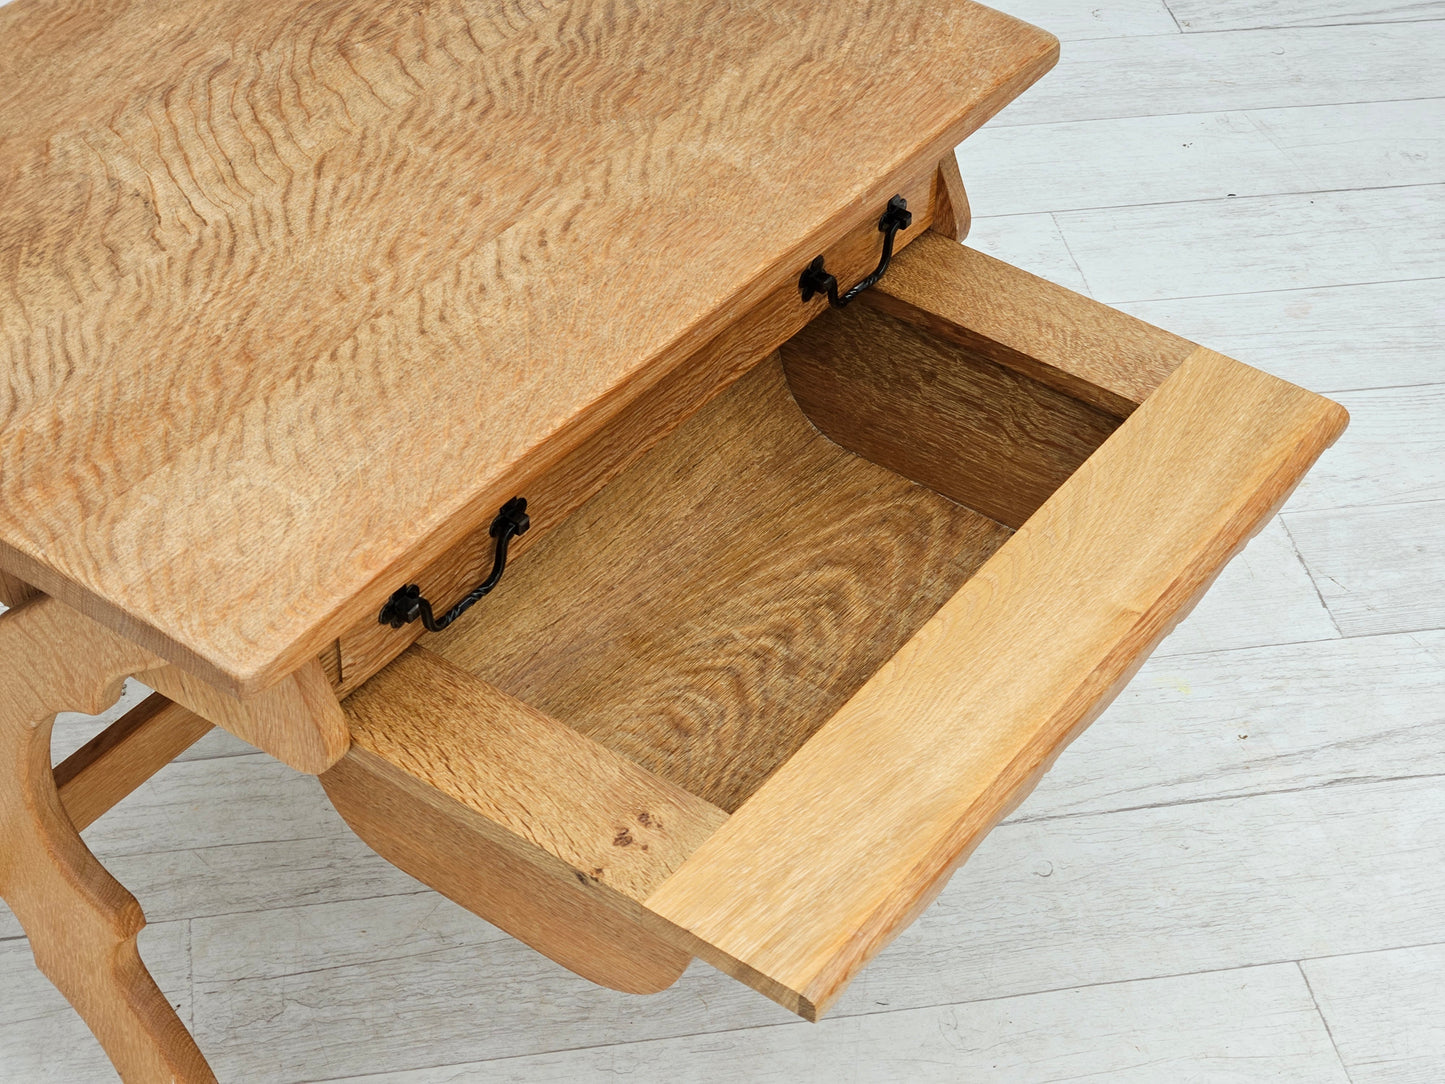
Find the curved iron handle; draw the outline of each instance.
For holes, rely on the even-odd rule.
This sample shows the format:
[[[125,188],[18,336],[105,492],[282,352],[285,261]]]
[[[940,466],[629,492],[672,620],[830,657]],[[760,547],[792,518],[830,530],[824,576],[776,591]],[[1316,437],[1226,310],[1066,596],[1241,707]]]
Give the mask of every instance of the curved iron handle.
[[[844,307],[865,290],[876,284],[887,270],[891,261],[896,234],[912,225],[912,213],[907,210],[906,198],[897,193],[889,202],[878,223],[878,229],[885,234],[881,258],[875,270],[840,296],[836,278],[825,270],[823,255],[818,255],[801,275],[798,283],[803,302],[811,300],[815,295],[826,293],[829,304],[836,309]]]
[[[497,540],[492,570],[487,578],[439,619],[435,618],[431,603],[421,595],[419,585],[411,584],[397,590],[379,612],[379,623],[397,629],[420,618],[428,631],[435,633],[445,629],[468,609],[497,586],[505,570],[510,539],[525,533],[530,528],[530,520],[526,513],[527,501],[520,497],[515,497],[504,504],[490,525],[489,534]]]

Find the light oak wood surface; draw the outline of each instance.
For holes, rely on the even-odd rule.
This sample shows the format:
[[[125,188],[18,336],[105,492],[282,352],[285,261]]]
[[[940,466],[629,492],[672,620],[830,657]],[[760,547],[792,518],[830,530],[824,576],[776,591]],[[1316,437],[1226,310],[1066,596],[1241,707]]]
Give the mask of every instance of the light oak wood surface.
[[[1226,879],[1229,843],[1211,827],[1211,802],[1334,789],[1341,801],[1373,779],[1445,774],[1445,752],[1435,695],[1445,643],[1417,632],[1160,658],[1158,651],[1105,715],[1071,745],[1022,807],[994,831],[1006,841],[982,847],[914,931],[876,958],[829,1016],[865,1006],[875,980],[905,1004],[923,1004],[940,990],[926,969],[915,975],[904,944],[937,949],[973,911],[979,938],[1006,941],[1009,926],[987,909],[989,898],[1007,898],[1034,878],[1033,850],[1055,861],[1078,843],[1069,820],[1086,817],[1108,826],[1130,809],[1173,810],[1168,849],[1194,825],[1214,842],[1210,877]],[[261,754],[177,761],[86,832],[87,843],[145,904],[151,923],[245,912],[286,916],[285,950],[237,943],[225,952],[236,974],[282,975],[307,965],[296,957],[294,916],[356,910],[355,922],[393,929],[411,922],[399,898],[423,891],[415,882],[365,850],[312,782]],[[1352,863],[1348,871],[1322,871],[1313,883],[1320,894],[1275,901],[1250,920],[1250,951],[1221,958],[1221,967],[1265,960],[1270,923],[1289,925],[1312,906],[1336,911],[1364,867]],[[1404,936],[1435,898],[1406,876],[1411,821],[1372,877],[1400,871],[1389,899],[1401,913],[1387,929]],[[1162,947],[1136,961],[1143,974],[1205,966],[1226,947],[1227,929],[1189,947]],[[1126,937],[1134,954],[1161,928],[1151,921],[1130,929],[1131,900],[1120,900],[1101,922],[1110,944]],[[1161,856],[1134,903],[1168,887],[1171,877],[1195,890],[1188,861]],[[767,1018],[771,1005],[744,987],[718,1004],[740,1026]],[[342,930],[306,954],[338,952],[338,964],[357,963],[384,945],[348,950]],[[1220,885],[1193,913],[1202,917],[1253,889],[1248,880]],[[1108,846],[1103,827],[1068,867],[1083,877]],[[1144,839],[1134,867],[1111,874],[1105,893],[1141,876],[1152,842]],[[1034,965],[1006,993],[1041,989],[1047,950],[1041,946]],[[943,992],[985,998],[994,966]],[[362,916],[361,902],[375,898],[375,915],[385,915],[383,897],[397,902],[394,922]],[[1309,943],[1323,952],[1352,920],[1342,919]],[[1047,945],[1046,912],[1034,915],[1029,944]],[[1007,841],[1011,825],[1035,832],[1021,854]],[[1263,839],[1240,862],[1268,866],[1269,841]],[[0,941],[21,934],[12,917],[0,910]],[[1377,816],[1388,818],[1392,788],[1384,785]],[[955,948],[960,968],[969,952],[986,952],[977,942]],[[705,983],[709,1000],[737,982]],[[674,1012],[665,1002],[652,1008],[662,1021]],[[1118,774],[1097,772],[1099,763],[1119,764]],[[1366,893],[1366,912],[1386,897]],[[1327,832],[1309,848],[1330,846]],[[1307,864],[1326,852],[1308,848]],[[701,964],[690,981],[713,970]]]
[[[965,347],[940,339],[927,329],[864,307],[861,311],[826,315],[785,345],[782,355],[789,387],[807,418],[836,443],[1012,528],[1018,528],[1117,427],[1119,419]],[[1042,362],[1032,358],[1028,368],[1041,369]]]
[[[975,352],[981,356],[1119,418],[1127,417],[1194,349],[1196,344],[966,246],[950,244],[941,239],[926,238],[864,300],[868,306],[924,328],[937,337]]]
[[[960,242],[965,240],[971,224],[971,209],[956,156],[949,153],[941,163],[936,173],[930,229],[946,238]]]
[[[254,693],[280,680],[497,511],[518,473],[553,462],[853,228],[876,220],[886,200],[1053,65],[1058,45],[1050,35],[980,5],[898,0],[867,6],[750,0],[721,7],[663,4],[376,5],[355,0],[242,5],[145,3],[101,9],[75,0],[29,0],[0,9],[0,39],[27,43],[0,56],[1,251],[0,350],[0,561],[10,571],[230,692]]]
[[[355,743],[597,881],[632,899],[644,899],[727,819],[722,810],[655,775],[429,651],[415,647],[346,702],[346,711]]]
[[[0,944],[0,967],[8,973],[0,986],[0,1046],[5,1054],[0,1076],[8,1084],[31,1084],[42,1081],[84,1082],[88,1084],[113,1084],[121,1080],[100,1046],[73,1008],[38,970],[24,938]],[[140,951],[182,1020],[190,1019],[192,1003],[189,991],[189,953],[187,932],[183,923],[150,924],[139,934]]]
[[[211,730],[213,723],[155,693],[55,767],[54,780],[62,804],[75,829],[81,832]]]
[[[987,830],[1024,797],[1068,741],[1098,715],[1230,558],[1267,519],[1346,422],[1338,405],[1200,348],[960,591],[647,902],[650,909],[698,937],[698,954],[812,1019],[826,1009],[857,970],[925,907]],[[1134,542],[1147,531],[1147,549]]]
[[[512,544],[510,561],[515,570],[528,552],[583,504],[711,399],[760,362],[822,310],[826,304],[821,298],[802,306],[795,281],[778,288],[630,404],[568,455],[539,471],[514,478],[515,492],[527,496],[531,529]],[[377,622],[375,613],[368,613],[338,639],[339,695],[352,692],[423,633],[419,623],[397,630]],[[460,598],[485,577],[492,563],[495,544],[486,523],[415,576],[426,597],[436,600]],[[933,225],[935,210],[941,207],[947,229],[958,230],[951,200],[965,201],[960,189],[951,195],[946,161],[943,168],[931,166],[900,188],[916,216],[910,228],[898,234],[897,249],[904,249]],[[876,220],[855,229],[826,252],[827,264],[849,285],[876,265],[879,244]]]
[[[123,677],[160,661],[54,599],[40,598],[0,616],[0,657],[7,661],[0,673],[0,755],[4,785],[0,787],[0,897],[10,906],[27,934],[37,967],[57,986],[88,1025],[122,1075],[136,1081],[214,1081],[198,1047],[141,961],[135,940],[145,921],[137,900],[106,871],[80,839],[58,796],[49,758],[50,727],[58,710],[100,711],[117,698]]]
[[[1358,1084],[1414,1070],[1434,1082],[1445,1063],[1425,1040],[1436,988],[1389,952],[1439,968],[1429,949],[1400,948],[1445,941],[1444,861],[1428,848],[1443,836],[1438,695],[1445,659],[1438,632],[1337,636],[1282,525],[1295,522],[1292,505],[1236,559],[1105,716],[1074,743],[1017,815],[997,828],[921,921],[873,962],[821,1025],[807,1025],[703,964],[647,1002],[590,986],[398,872],[355,840],[313,783],[217,731],[89,830],[86,841],[147,906],[140,952],[224,1080],[253,1080],[262,1049],[267,1080],[415,1084],[477,1081],[703,1080],[785,1064],[798,1082],[833,1081],[842,1073],[1021,1081],[1100,1073],[1149,1084],[1189,1077],[1255,1079],[1260,1064],[1283,1080],[1341,1080],[1321,1031],[1326,1020]],[[973,245],[1088,292],[1048,212],[1087,208],[1127,225],[1130,205],[1169,202],[1175,215],[1088,248],[1085,266],[1232,263],[1248,292],[1124,304],[1135,315],[1322,392],[1439,382],[1441,284],[1422,280],[1418,254],[1372,283],[1340,261],[1322,286],[1287,291],[1249,272],[1252,244],[1215,244],[1203,177],[1241,195],[1394,185],[1441,159],[1419,144],[1431,127],[1429,88],[1400,79],[1428,27],[1405,40],[1349,26],[1349,49],[1312,45],[1295,57],[1272,31],[1190,34],[1188,51],[1130,52],[1153,86],[1172,92],[1172,70],[1227,72],[1228,82],[1195,81],[1189,94],[1115,92],[1122,73],[1107,49],[1050,76],[1071,104],[1103,98],[1125,118],[1065,140],[1047,110],[1040,124],[1008,128],[1058,150],[1016,159],[972,154],[992,124],[960,152],[977,214],[1044,212],[977,220]],[[60,996],[40,977],[11,917],[0,907],[0,1081],[111,1080],[104,1055]],[[1400,613],[1439,579],[1428,553],[1382,546],[1423,515],[1400,504],[1377,532],[1356,529],[1370,511],[1309,513],[1357,523],[1329,547],[1329,575],[1354,589],[1331,596],[1331,606]],[[1316,184],[1261,173],[1243,143],[1221,139],[1191,163],[1179,117],[1223,100],[1268,102],[1280,64],[1290,66],[1296,102],[1386,98],[1373,121],[1331,105],[1239,112],[1243,131],[1266,129],[1299,160],[1332,167]],[[1111,0],[1100,7],[1049,0],[999,0],[998,6],[1069,39],[1176,34],[1163,0]],[[1334,250],[1338,231],[1328,219],[1299,223],[1298,260]],[[1296,958],[1310,976],[1321,1023],[1311,1039],[1295,985]],[[1411,227],[1351,219],[1363,253]],[[66,715],[55,724],[57,748],[81,745],[94,723]],[[1401,486],[1428,463],[1399,455],[1384,469]],[[1305,21],[1322,6],[1281,0],[1268,13]],[[1367,419],[1358,418],[1317,469],[1324,470]],[[1342,964],[1337,984],[1317,978],[1321,958]],[[1026,208],[1001,198],[1013,192],[1047,199]],[[1018,824],[1041,802],[1049,818]],[[1010,163],[1037,185],[1015,185]]]
[[[890,658],[900,639],[839,688],[844,697],[865,683],[816,734],[835,707],[789,677],[837,656],[817,638],[827,621],[742,641],[787,643],[797,661],[764,666],[729,692],[737,705],[759,698],[794,721],[766,728],[712,718],[720,698],[696,664],[715,665],[720,641],[711,628],[737,635],[731,601],[795,607],[774,584],[780,557],[796,551],[807,569],[830,549],[736,531],[761,506],[778,521],[827,530],[860,503],[856,486],[799,516],[786,513],[820,471],[797,438],[796,407],[774,361],[755,369],[616,480],[535,550],[508,594],[430,643],[461,671],[376,681],[375,710],[398,719],[447,710],[445,691],[470,671],[519,698],[732,812],[649,897],[639,920],[806,1016],[816,1019],[862,964],[928,903],[956,864],[1030,788],[1066,742],[1097,714],[1344,425],[1344,411],[1323,399],[1200,348],[1170,377],[1187,342],[1057,288],[1036,286],[1059,304],[999,310],[987,288],[1029,279],[986,260],[928,256],[917,244],[899,266],[921,259],[967,280],[992,314],[988,336],[967,329],[966,307],[915,296],[897,318],[869,308],[825,318],[790,344],[801,405],[842,441],[876,442],[885,420],[865,413],[874,400],[965,423],[992,408],[1017,428],[935,442],[941,464],[947,447],[1018,448],[1011,461],[1067,439],[1083,442],[1029,504],[1005,513],[1025,530],[967,583]],[[1088,383],[1088,366],[1123,388],[1108,368],[1133,366],[1127,350],[1110,358],[1103,342],[1111,329],[1149,359],[1165,392],[1142,383],[1132,394],[1150,408],[1140,415],[1123,393],[1095,387],[1090,399],[1122,406],[1131,419],[1115,434],[1116,418],[1055,389]],[[455,795],[472,789],[434,766],[446,747],[420,729],[384,756]],[[636,689],[663,682],[666,729],[639,727]],[[576,870],[588,860],[512,817],[510,829]],[[954,492],[884,443],[869,454],[977,505],[984,494]],[[1049,642],[1052,610],[1090,610],[1079,635]],[[767,552],[765,590],[752,592],[728,565],[750,568],[759,547]],[[488,692],[467,710],[504,719],[522,706]],[[985,699],[1014,705],[982,733],[953,733],[963,720],[992,716]],[[704,693],[699,721],[678,727],[675,706]],[[839,888],[844,853],[877,858]],[[1060,344],[1092,338],[1095,354],[1081,366]],[[924,825],[903,844],[876,820]],[[957,344],[979,341],[1010,360],[1006,367]],[[921,744],[943,732],[949,755],[926,758]],[[681,591],[687,608],[655,606],[656,592]],[[505,826],[511,814],[488,808],[486,833]],[[1152,542],[1147,552],[1130,542],[1142,522]],[[570,636],[549,664],[536,651]],[[889,399],[890,388],[909,381],[923,390]],[[598,659],[600,645],[620,645],[625,657]],[[854,779],[853,796],[835,790],[838,778]],[[1027,487],[995,479],[995,494]],[[608,703],[609,687],[630,699]]]
[[[329,798],[358,836],[389,861],[576,974],[602,986],[628,993],[655,993],[675,983],[691,959],[690,953],[650,933],[630,912],[639,910],[626,896],[541,849],[433,784],[358,746],[321,778]]]
[[[1336,640],[1340,633],[1282,521],[1277,518],[1258,532],[1247,548],[1230,563],[1184,623],[1156,648],[1155,656],[1182,656],[1272,645]],[[1323,460],[1341,446],[1338,442]]]
[[[520,564],[485,606],[426,643],[435,653],[724,810],[734,810],[830,716],[1009,536],[1006,527],[838,447],[816,431],[797,408],[775,357],[739,381],[566,522]]]
[[[350,741],[345,719],[321,661],[313,659],[278,683],[245,700],[236,699],[175,666],[164,665],[143,674],[144,681],[158,692],[269,753],[301,772],[316,775],[331,766],[345,753]]]
[[[10,608],[18,607],[37,593],[27,584],[15,577],[0,571],[0,604]]]

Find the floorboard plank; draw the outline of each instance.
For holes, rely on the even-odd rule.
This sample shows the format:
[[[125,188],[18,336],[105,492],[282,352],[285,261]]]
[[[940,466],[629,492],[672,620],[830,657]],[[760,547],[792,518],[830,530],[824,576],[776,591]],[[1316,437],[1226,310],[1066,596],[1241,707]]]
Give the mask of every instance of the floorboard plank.
[[[349,832],[333,837],[160,851],[155,853],[102,858],[112,874],[141,901],[148,920],[161,921],[235,913],[263,913],[300,904],[344,902],[416,893],[422,885],[384,860]],[[0,940],[22,933],[9,908],[0,903]]]
[[[1077,292],[1091,296],[1089,285],[1082,275],[1070,252],[1056,221],[1050,213],[988,217],[974,217],[967,242],[971,247]]]
[[[1298,1082],[1302,1084],[1349,1084],[1303,981],[1293,964],[1266,967],[1136,982],[959,1005],[928,1008],[671,1039],[349,1079],[359,1084],[451,1084],[481,1080],[519,1084],[627,1079],[725,1084],[774,1080],[905,1081],[921,1084],[984,1084],[1101,1079],[1126,1084],[1173,1080]]]
[[[363,845],[330,806],[317,782],[259,753],[243,756],[173,763],[124,800],[82,835],[111,872],[140,900],[150,921],[162,921],[236,911],[253,911],[311,901],[349,900],[416,891],[419,884]],[[21,933],[13,915],[0,904],[0,938]]]
[[[1003,215],[1090,209],[1180,201],[1439,183],[1445,180],[1445,98],[1379,102],[1005,126],[987,125],[959,149],[960,168],[976,215]]]
[[[1445,97],[1445,66],[1438,64],[1441,22],[1427,22],[1110,38],[1067,43],[1056,68],[989,123],[999,125],[1050,123],[1079,120]]]
[[[1445,377],[1445,281],[1438,279],[1124,303],[1120,307],[1131,314],[1311,389],[1326,394],[1365,389],[1428,384]]]
[[[1338,393],[1332,397],[1350,411],[1349,428],[1306,478],[1288,504],[1291,513],[1360,506],[1445,500],[1445,383],[1427,385]],[[1440,335],[1445,345],[1445,328]]]
[[[1434,873],[1445,861],[1445,778],[1351,785],[1000,826],[918,923],[878,957],[845,994],[832,1019],[1265,963],[1445,939],[1445,882]],[[782,1010],[703,965],[695,965],[672,989],[643,1001],[591,986],[510,939],[494,940],[491,929],[430,895],[411,895],[384,907],[342,902],[317,908],[219,916],[193,922],[198,1037],[223,1079],[244,1074],[263,1050],[279,1079],[342,1077],[772,1025],[789,1019]],[[255,943],[270,939],[258,960]]]
[[[379,901],[358,901],[198,919],[193,925],[197,1037],[221,1079],[249,1079],[260,1055],[277,1080],[309,1080],[479,1060],[587,1046],[782,1023],[796,1018],[742,985],[702,964],[694,964],[674,987],[644,999],[598,987],[578,977],[432,892]]]
[[[1096,298],[1110,304],[1166,298],[1336,286],[1346,284],[1445,276],[1445,255],[1436,236],[1423,223],[1445,221],[1445,184],[1410,188],[1256,197],[1095,211],[1066,212],[1054,215],[1069,250]]]
[[[1445,633],[1367,637],[1152,659],[1101,718],[1066,751],[1026,803],[1013,816],[1013,821],[1339,785],[1376,779],[1435,774],[1445,779],[1445,712],[1440,704],[1441,673],[1432,638],[1445,648]]]
[[[1190,615],[1154,651],[1155,658],[1285,643],[1333,639],[1339,635],[1282,523],[1277,519],[1270,522],[1224,570]]]
[[[1178,974],[1445,940],[1445,880],[1437,874],[1445,860],[1445,779],[1434,778],[1348,785],[1002,826],[990,836],[920,921],[877,958],[834,1010],[844,1015],[929,1001],[954,1002],[1158,975]]]
[[[1285,514],[1285,522],[1337,625],[1348,636],[1445,628],[1445,509],[1445,500],[1405,504]]]
[[[1440,0],[1169,0],[1170,7],[1184,32],[1200,32],[1298,26],[1312,26],[1434,20],[1445,18],[1445,3]]]
[[[1445,1076],[1445,960],[1445,945],[1434,945],[1305,961],[1301,966],[1354,1084],[1435,1084]]]
[[[1164,0],[1104,0],[1100,3],[1080,4],[1072,0],[1000,0],[991,6],[1047,30],[1065,42],[1088,39],[1178,33],[1179,29]]]

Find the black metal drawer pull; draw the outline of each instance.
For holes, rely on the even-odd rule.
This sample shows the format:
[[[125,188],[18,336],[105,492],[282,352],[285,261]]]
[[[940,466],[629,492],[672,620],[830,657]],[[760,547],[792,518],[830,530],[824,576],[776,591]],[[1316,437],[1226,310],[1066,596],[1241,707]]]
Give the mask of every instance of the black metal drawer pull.
[[[878,223],[878,229],[885,234],[881,258],[875,270],[840,296],[836,278],[824,269],[824,255],[818,255],[801,275],[798,283],[803,302],[811,300],[815,295],[826,293],[829,304],[836,308],[844,307],[865,290],[876,284],[887,270],[891,261],[896,234],[912,225],[912,214],[907,209],[906,199],[899,194],[891,198]]]
[[[531,525],[526,511],[527,503],[525,498],[515,497],[505,503],[490,525],[489,533],[497,542],[492,570],[486,580],[437,620],[429,601],[421,596],[419,584],[411,584],[395,591],[379,613],[379,623],[398,629],[420,617],[427,631],[441,632],[473,605],[497,586],[505,570],[509,544],[512,539],[525,533]]]

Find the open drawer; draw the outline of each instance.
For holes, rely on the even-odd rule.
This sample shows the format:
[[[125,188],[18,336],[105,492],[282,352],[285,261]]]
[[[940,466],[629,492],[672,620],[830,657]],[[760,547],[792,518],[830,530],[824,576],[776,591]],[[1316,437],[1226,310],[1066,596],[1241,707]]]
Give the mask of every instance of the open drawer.
[[[523,555],[492,597],[442,634],[424,638],[345,701],[354,747],[322,780],[336,806],[363,838],[398,865],[582,975],[623,990],[659,990],[698,955],[810,1019],[822,1013],[861,966],[922,910],[987,831],[1026,795],[1063,746],[1097,715],[1346,424],[1338,405],[934,235],[901,252],[885,281],[849,309],[827,312],[678,428]]]

